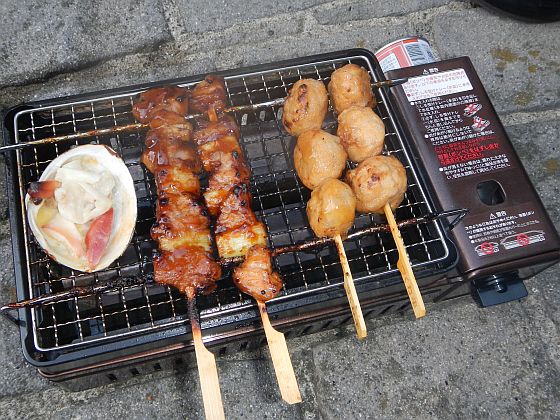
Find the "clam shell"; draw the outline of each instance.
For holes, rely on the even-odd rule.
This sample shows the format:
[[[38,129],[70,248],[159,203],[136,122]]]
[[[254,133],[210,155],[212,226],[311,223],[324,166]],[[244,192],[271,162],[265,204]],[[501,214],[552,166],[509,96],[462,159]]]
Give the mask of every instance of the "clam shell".
[[[112,191],[113,217],[112,229],[107,247],[98,264],[92,267],[88,263],[86,258],[77,258],[72,255],[62,254],[50,246],[42,230],[37,224],[36,220],[39,210],[46,200],[37,205],[33,203],[30,196],[26,193],[25,202],[29,225],[38,243],[49,255],[53,259],[59,263],[79,271],[90,272],[98,271],[107,267],[115,260],[122,255],[131,240],[135,227],[137,215],[137,201],[133,181],[131,175],[123,161],[113,149],[104,145],[82,145],[74,148],[60,155],[50,163],[40,177],[38,181],[44,181],[54,179],[58,169],[65,164],[76,159],[85,158],[89,159],[93,158],[113,176],[115,185]]]

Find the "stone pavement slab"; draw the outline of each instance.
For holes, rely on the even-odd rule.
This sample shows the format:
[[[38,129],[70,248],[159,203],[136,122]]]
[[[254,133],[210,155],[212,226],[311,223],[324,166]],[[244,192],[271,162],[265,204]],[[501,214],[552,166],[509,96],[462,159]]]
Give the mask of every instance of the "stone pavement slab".
[[[560,22],[543,25],[526,23],[495,15],[482,9],[469,10],[435,16],[433,23],[433,45],[442,58],[447,58],[466,55],[470,57],[498,112],[506,112],[551,107],[557,107],[560,103],[560,53],[556,45],[560,31]]]
[[[80,93],[255,64],[360,46],[373,50],[398,37],[417,34],[426,36],[442,58],[469,54],[506,125],[506,129],[556,226],[560,227],[558,172],[560,158],[559,59],[556,42],[559,24],[531,25],[500,17],[462,1],[442,0],[361,2],[354,0],[306,0],[288,3],[227,1],[211,5],[200,1],[175,0],[110,2],[102,0],[45,4],[31,1],[5,0],[0,7],[5,22],[0,29],[0,71],[0,109],[20,102]],[[217,357],[227,418],[333,419],[338,418],[558,418],[560,397],[560,269],[557,265],[527,283],[530,295],[522,301],[483,310],[476,307],[468,298],[450,303],[428,306],[428,317],[414,322],[411,314],[386,316],[368,322],[369,336],[363,343],[356,340],[351,326],[291,339],[288,343],[304,400],[303,404],[291,408],[281,402],[266,348]],[[43,379],[23,361],[17,331],[0,318],[0,413],[7,418],[202,418],[203,412],[196,368],[167,375],[161,373],[134,378],[126,382],[71,394]],[[0,267],[0,303],[14,300],[9,232],[3,212],[0,216],[0,260],[8,262]],[[4,167],[0,165],[1,188]],[[0,207],[5,209],[5,199],[0,199]]]
[[[50,2],[32,0],[0,1],[0,15],[2,19],[0,31],[0,85],[22,84],[29,80],[47,77],[55,73],[74,69],[122,54],[153,49],[157,45],[169,39],[169,35],[160,3],[147,0],[125,0],[116,2],[111,0],[83,1],[70,0]]]
[[[318,7],[313,10],[313,17],[321,24],[338,24],[345,21],[356,21],[374,18],[383,18],[400,16],[445,5],[451,3],[451,0],[399,0],[395,1],[387,0],[380,0],[374,2],[355,0],[350,1],[332,2],[324,7]]]
[[[530,316],[526,315],[523,303],[512,303],[501,307],[481,309],[463,301],[458,304],[440,305],[437,309],[429,306],[427,318],[417,321],[407,318],[391,324],[372,328],[369,338],[360,344],[348,339],[318,345],[312,350],[319,381],[316,386],[317,404],[324,418],[469,418],[532,418],[553,417],[560,408],[560,379],[557,366],[544,347]],[[347,392],[349,387],[357,392]]]
[[[176,0],[176,6],[181,16],[184,31],[188,33],[201,33],[213,31],[217,31],[245,23],[278,15],[284,15],[287,19],[289,14],[304,10],[314,6],[330,2],[327,0],[301,0],[297,2],[265,2],[258,0],[223,0],[215,1],[210,4],[206,1],[202,0]]]

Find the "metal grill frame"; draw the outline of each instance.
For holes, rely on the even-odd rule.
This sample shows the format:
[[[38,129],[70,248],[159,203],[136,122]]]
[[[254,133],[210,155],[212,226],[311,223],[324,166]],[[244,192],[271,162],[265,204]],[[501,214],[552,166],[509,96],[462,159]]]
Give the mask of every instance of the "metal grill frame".
[[[237,105],[236,95],[247,95],[250,103],[252,93],[247,84],[247,79],[257,77],[262,79],[264,88],[263,90],[268,100],[272,99],[270,90],[266,84],[266,75],[279,73],[284,97],[293,82],[285,83],[281,72],[296,71],[300,78],[309,74],[301,71],[305,68],[314,67],[319,80],[325,80],[317,66],[338,66],[359,60],[361,65],[367,67],[374,81],[383,79],[373,55],[363,50],[351,50],[349,51],[313,57],[308,57],[309,61],[302,59],[297,63],[259,66],[260,68],[253,71],[238,71],[224,72],[229,98],[232,105]],[[87,347],[109,341],[124,339],[130,336],[184,325],[186,317],[175,315],[174,302],[182,299],[180,297],[174,298],[168,287],[167,291],[174,313],[174,319],[156,326],[151,315],[151,307],[147,285],[141,288],[150,312],[151,324],[144,328],[133,329],[128,321],[126,302],[126,291],[121,289],[120,294],[123,302],[128,328],[127,332],[111,335],[106,334],[95,339],[82,341],[46,348],[41,346],[39,338],[40,329],[37,323],[37,310],[31,310],[31,322],[35,349],[43,352],[67,350],[79,347]],[[382,119],[395,129],[385,136],[399,147],[395,150],[389,150],[388,153],[400,153],[401,161],[405,160],[409,179],[409,188],[416,188],[421,200],[419,203],[405,198],[404,207],[409,206],[413,216],[420,216],[413,209],[414,205],[424,205],[424,212],[432,211],[432,206],[425,190],[422,186],[405,145],[395,117],[387,105],[387,93],[381,90],[378,94],[379,104],[378,109],[382,110]],[[110,94],[102,96],[95,95],[85,100],[74,99],[45,101],[38,105],[30,104],[31,108],[20,110],[13,116],[14,130],[13,142],[18,143],[22,141],[18,129],[18,119],[37,112],[51,111],[53,123],[55,123],[54,110],[64,107],[72,107],[72,124],[75,132],[77,122],[73,108],[85,104],[91,104],[93,124],[97,127],[94,102],[99,102],[124,98],[128,98],[132,101],[133,96],[147,88],[147,86],[129,88],[126,93]],[[23,239],[25,252],[24,256],[26,273],[28,297],[34,297],[37,284],[33,279],[30,260],[30,234],[27,227],[24,200],[26,184],[22,172],[22,151],[16,151],[17,177],[19,189],[19,223],[23,232]],[[422,239],[421,243],[407,244],[407,248],[420,245],[426,249],[428,259],[414,263],[412,267],[419,269],[426,266],[435,267],[449,259],[450,253],[447,240],[439,223],[433,222],[431,224],[437,235],[437,239],[425,241],[421,228],[417,228]],[[324,263],[322,255],[317,253],[326,280],[324,284],[309,288],[306,282],[304,288],[284,290],[283,294],[271,301],[268,306],[287,302],[294,298],[310,296],[336,288],[342,288],[342,277],[330,280],[326,273],[326,268],[338,263]],[[269,176],[252,174],[251,182],[253,191],[262,210],[255,209],[258,216],[267,225],[271,246],[280,245],[274,240],[275,235],[267,222],[268,217],[280,215],[286,217],[286,206],[282,199],[282,192],[280,196],[282,210],[267,214],[262,203],[264,196],[259,193],[259,176]],[[391,238],[391,248],[386,248],[381,235],[377,235],[388,269],[375,273],[370,271],[366,261],[368,275],[355,278],[357,285],[381,277],[389,277],[397,272],[396,264],[389,261],[388,252],[396,252]],[[253,302],[239,294],[239,303],[225,306],[218,304],[218,308],[204,310],[201,315],[202,320],[231,315],[247,307],[254,306]],[[281,138],[282,154],[289,159],[291,154],[284,141],[284,137],[288,137],[280,126],[278,109],[274,111],[275,116],[274,123]],[[431,258],[427,243],[437,240],[443,246],[443,254],[435,258]],[[268,111],[254,111],[255,120],[259,126],[260,140],[267,163],[275,155],[267,153],[267,147],[256,114]],[[156,85],[173,83],[188,87],[201,80],[203,76],[195,77],[186,80],[160,82]],[[296,178],[292,167],[291,171],[296,183],[296,189],[301,198],[303,207],[299,207],[300,212],[305,206],[304,193],[305,189]],[[245,86],[245,92],[230,92],[230,86],[237,80],[242,80]],[[379,218],[374,218],[370,215],[363,215],[356,219],[364,221],[368,219],[370,223],[379,222]],[[242,138],[242,145],[247,156],[251,142],[247,142]],[[41,128],[32,125],[32,140],[38,138],[35,132]],[[72,272],[71,281],[72,285],[76,285],[76,279],[81,278]],[[248,118],[250,113],[246,113],[241,118],[242,133],[245,125],[243,118]],[[114,104],[112,116],[116,125],[119,114],[115,113]],[[294,230],[290,229],[287,233],[291,240],[294,241]],[[273,174],[278,192],[280,189],[275,173]],[[296,253],[296,258],[300,268],[304,269]],[[361,238],[357,243],[362,255]],[[76,308],[78,308],[78,298],[73,298]],[[79,309],[76,322],[80,325]],[[12,223],[12,230],[17,227],[18,223]],[[56,335],[57,326],[55,318],[54,330]],[[53,124],[53,130],[55,135],[57,125]],[[18,248],[14,242],[14,251]],[[34,162],[38,162],[37,155]],[[289,227],[289,220],[285,220]],[[100,309],[103,317],[103,308]],[[119,135],[115,134],[118,141]]]

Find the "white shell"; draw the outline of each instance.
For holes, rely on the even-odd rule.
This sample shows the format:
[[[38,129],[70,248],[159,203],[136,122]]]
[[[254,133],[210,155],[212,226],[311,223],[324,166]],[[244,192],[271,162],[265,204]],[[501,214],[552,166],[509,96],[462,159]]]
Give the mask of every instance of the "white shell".
[[[59,156],[50,163],[40,177],[39,181],[53,180],[59,168],[67,163],[78,159],[93,158],[113,176],[115,184],[111,192],[113,212],[113,219],[112,230],[107,247],[98,264],[93,267],[89,265],[86,258],[78,258],[72,255],[62,254],[49,244],[42,230],[37,224],[36,219],[39,211],[45,200],[36,206],[27,193],[25,200],[29,225],[41,247],[57,262],[76,270],[87,272],[92,272],[104,269],[123,254],[131,239],[134,231],[137,215],[137,201],[133,181],[129,171],[123,161],[112,148],[103,145],[84,145],[73,148]]]

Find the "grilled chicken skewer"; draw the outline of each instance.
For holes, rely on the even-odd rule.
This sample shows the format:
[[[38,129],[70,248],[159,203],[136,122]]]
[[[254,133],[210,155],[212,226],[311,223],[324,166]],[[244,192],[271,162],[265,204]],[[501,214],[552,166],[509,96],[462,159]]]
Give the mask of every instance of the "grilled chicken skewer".
[[[194,112],[207,112],[208,119],[198,118],[194,137],[204,169],[209,175],[208,187],[204,193],[205,201],[211,215],[216,218],[215,230],[218,253],[223,258],[231,258],[245,256],[245,261],[234,269],[233,280],[237,287],[257,300],[280,390],[283,399],[290,404],[301,402],[301,397],[292,365],[284,335],[273,328],[269,320],[265,302],[278,294],[283,286],[280,276],[272,270],[270,251],[266,247],[267,243],[265,227],[256,217],[250,206],[251,202],[249,179],[250,173],[239,143],[239,129],[234,119],[220,112],[226,107],[226,92],[223,79],[213,76],[208,76],[192,90],[191,102]]]
[[[209,293],[216,288],[215,282],[221,277],[221,268],[211,255],[210,221],[200,200],[200,188],[198,174],[202,169],[195,149],[192,145],[192,125],[183,118],[188,113],[190,92],[186,89],[175,87],[167,87],[145,91],[134,105],[133,112],[137,120],[150,125],[145,141],[146,147],[141,161],[154,176],[157,188],[156,221],[151,231],[152,238],[158,243],[159,251],[153,259],[155,282],[175,287],[187,296],[189,312],[206,417],[210,419],[223,419],[224,415],[217,370],[214,355],[205,348],[195,305],[197,293]]]

